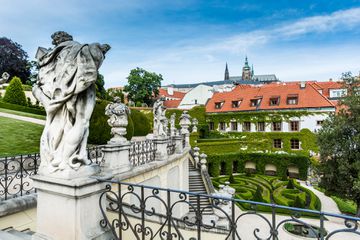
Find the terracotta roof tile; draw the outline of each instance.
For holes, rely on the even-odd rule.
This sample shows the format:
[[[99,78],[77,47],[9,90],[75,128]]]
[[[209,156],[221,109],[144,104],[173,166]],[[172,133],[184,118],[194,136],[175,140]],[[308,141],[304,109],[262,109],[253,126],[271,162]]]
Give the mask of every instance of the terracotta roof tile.
[[[167,108],[178,108],[178,107],[180,104],[182,100],[168,100],[164,101],[164,106]]]
[[[281,83],[277,84],[269,84],[258,87],[248,87],[244,88],[238,85],[232,92],[215,93],[206,105],[206,112],[218,112],[241,111],[264,110],[296,109],[307,108],[334,107],[333,103],[329,101],[326,97],[321,94],[313,87],[311,83],[306,83],[305,88],[300,88],[300,83]],[[296,96],[297,94],[299,103],[292,105],[287,104],[287,98],[291,96]],[[272,106],[270,104],[270,98],[275,96],[279,96],[280,100],[278,105]],[[239,108],[232,108],[232,102],[238,99],[242,99]],[[258,99],[261,98],[259,106],[251,106],[250,104],[252,99]],[[215,102],[223,102],[221,109],[215,109]]]
[[[178,91],[173,91],[173,93],[174,94],[170,95],[167,90],[160,88],[159,91],[159,96],[161,96],[171,98],[175,98],[179,100],[180,100],[184,97],[186,93]]]

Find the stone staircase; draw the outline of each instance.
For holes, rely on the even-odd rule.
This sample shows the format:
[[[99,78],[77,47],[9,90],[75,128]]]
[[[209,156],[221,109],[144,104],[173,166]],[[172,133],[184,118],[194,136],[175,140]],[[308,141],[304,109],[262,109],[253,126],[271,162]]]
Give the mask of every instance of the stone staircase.
[[[207,192],[199,169],[196,169],[191,160],[189,160],[189,191],[191,192],[198,193],[207,194]],[[211,205],[209,198],[200,196],[200,208],[201,212],[203,210],[202,214],[205,215],[210,215],[214,214],[213,209],[210,207]],[[196,208],[194,209],[190,207],[189,208],[190,214],[194,214],[197,209],[197,196],[191,196],[190,194],[189,201]]]
[[[0,232],[0,240],[30,240],[32,239],[32,235],[36,232],[34,232],[29,229],[25,229],[21,231],[19,231],[15,229],[12,227],[7,227],[9,228],[2,229]]]

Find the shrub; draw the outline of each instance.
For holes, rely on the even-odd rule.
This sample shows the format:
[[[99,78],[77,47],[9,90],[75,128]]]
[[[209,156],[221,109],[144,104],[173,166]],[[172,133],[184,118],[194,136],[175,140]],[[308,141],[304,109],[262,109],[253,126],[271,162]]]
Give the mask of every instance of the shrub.
[[[151,130],[151,125],[149,120],[145,114],[140,111],[135,109],[131,109],[131,118],[133,122],[134,128],[134,136],[146,136]]]
[[[259,202],[263,202],[265,200],[263,200],[261,188],[258,186],[255,193],[253,197],[253,201]]]
[[[294,189],[295,187],[294,186],[293,179],[289,179],[288,183],[286,188],[289,189]]]
[[[26,112],[41,115],[46,115],[46,113],[43,108],[43,107],[38,106],[34,107],[31,107],[14,104],[9,103],[1,101],[0,102],[0,108],[3,108],[12,110]]]
[[[9,85],[6,89],[5,95],[3,100],[6,102],[14,104],[26,106],[27,104],[26,96],[25,95],[20,78],[16,77],[13,77],[9,84]]]
[[[235,183],[235,180],[233,174],[231,174],[229,178],[229,182],[231,183]]]
[[[299,196],[296,196],[294,203],[294,207],[299,208],[305,208],[305,204],[301,199]]]

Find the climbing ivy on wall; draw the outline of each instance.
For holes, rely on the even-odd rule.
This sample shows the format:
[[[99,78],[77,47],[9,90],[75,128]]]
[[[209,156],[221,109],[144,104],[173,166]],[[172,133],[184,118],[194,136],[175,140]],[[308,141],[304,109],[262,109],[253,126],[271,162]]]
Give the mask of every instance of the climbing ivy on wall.
[[[213,122],[216,127],[220,122],[224,122],[229,123],[230,121],[245,122],[250,122],[254,123],[259,122],[264,122],[268,123],[276,121],[288,121],[292,118],[301,118],[299,117],[314,115],[314,112],[304,111],[253,111],[249,112],[237,112],[215,113],[206,113],[206,122]],[[320,112],[315,114],[321,114]]]
[[[265,174],[265,164],[272,164],[276,166],[277,170],[277,175],[282,177],[287,175],[286,173],[288,166],[293,165],[297,166],[299,169],[299,179],[306,179],[307,174],[307,170],[309,166],[310,162],[309,157],[302,155],[277,154],[261,153],[238,152],[233,153],[213,154],[207,156],[207,162],[209,174],[214,177],[216,177],[222,174],[230,175],[233,172],[245,172],[245,163],[250,160],[256,164],[256,172],[261,174]],[[232,169],[234,165],[238,169]]]

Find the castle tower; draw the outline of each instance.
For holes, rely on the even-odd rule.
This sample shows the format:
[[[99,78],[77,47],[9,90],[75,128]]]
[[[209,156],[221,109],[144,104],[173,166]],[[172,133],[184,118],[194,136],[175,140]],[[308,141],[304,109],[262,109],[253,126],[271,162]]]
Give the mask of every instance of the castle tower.
[[[229,80],[230,79],[229,75],[228,66],[226,62],[225,74],[224,75],[224,80]]]
[[[252,78],[252,70],[249,65],[248,62],[247,55],[245,58],[245,62],[244,66],[242,70],[242,79],[245,80],[251,80]]]

